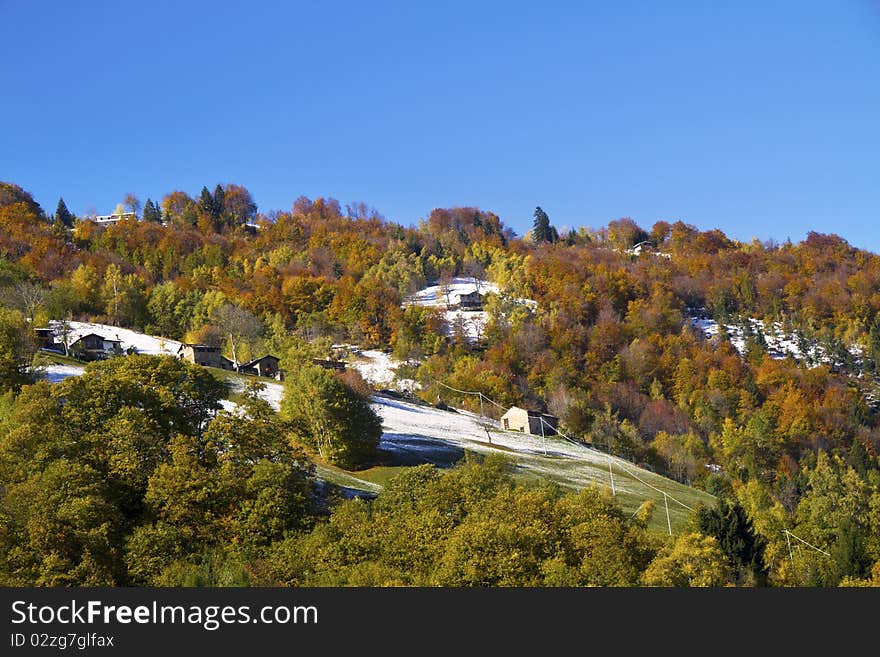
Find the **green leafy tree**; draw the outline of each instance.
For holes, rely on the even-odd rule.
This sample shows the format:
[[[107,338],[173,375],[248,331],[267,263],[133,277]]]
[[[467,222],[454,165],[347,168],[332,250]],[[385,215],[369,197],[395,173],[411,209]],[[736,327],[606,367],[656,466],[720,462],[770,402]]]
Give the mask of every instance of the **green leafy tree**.
[[[830,457],[824,452],[820,452],[814,468],[808,472],[807,489],[798,504],[795,515],[797,522],[794,532],[800,537],[828,553],[831,557],[811,550],[806,556],[803,570],[806,583],[827,586],[837,585],[843,576],[862,576],[868,565],[864,552],[866,542],[870,542],[870,490],[867,483],[838,456]]]
[[[36,351],[36,344],[30,326],[20,312],[0,307],[0,393],[10,390],[18,390],[23,384],[30,383],[33,379],[29,369]]]
[[[652,561],[644,572],[643,581],[648,586],[671,587],[718,587],[726,584],[729,576],[728,561],[714,537],[708,537],[695,532],[682,535],[670,546],[663,550],[657,558]]]
[[[183,337],[189,328],[190,321],[201,298],[201,294],[197,291],[186,292],[178,287],[175,283],[168,281],[155,286],[150,292],[147,307],[150,322],[146,329],[148,333],[179,339]]]
[[[375,455],[382,432],[380,417],[370,408],[369,400],[349,387],[330,371],[316,365],[303,365],[288,375],[281,405],[281,413],[292,424],[295,437],[305,445],[317,451],[321,457],[344,466],[355,466],[366,463]]]
[[[101,296],[104,303],[105,311],[111,323],[118,326],[122,325],[127,326],[143,327],[147,320],[147,303],[146,286],[140,277],[136,274],[123,274],[121,269],[116,265],[111,263],[105,272],[104,281],[101,291]]]
[[[244,390],[240,413],[218,412],[225,387],[205,369],[170,357],[131,356],[89,364],[82,375],[53,385],[43,381],[24,388],[16,397],[0,396],[0,583],[21,585],[202,584],[240,584],[248,581],[243,563],[256,558],[264,547],[310,525],[314,514],[313,467],[290,443],[276,412],[260,396],[258,386]]]
[[[107,487],[98,472],[84,464],[59,459],[54,461],[43,471],[22,482],[9,485],[2,499],[2,515],[5,527],[0,538],[0,583],[5,585],[68,586],[72,585],[107,586],[118,581],[122,565],[119,538],[122,523],[119,511],[107,500]]]
[[[538,586],[543,580],[542,567],[545,561],[554,556],[556,547],[562,539],[561,524],[558,519],[554,492],[549,489],[529,489],[507,487],[465,519],[449,539],[438,569],[437,577],[439,584],[449,586]]]

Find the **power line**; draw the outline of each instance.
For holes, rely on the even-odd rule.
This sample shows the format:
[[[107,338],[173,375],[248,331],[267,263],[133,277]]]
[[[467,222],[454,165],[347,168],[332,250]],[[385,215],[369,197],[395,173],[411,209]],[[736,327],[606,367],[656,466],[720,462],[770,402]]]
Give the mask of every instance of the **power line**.
[[[484,400],[505,411],[506,407],[488,397],[480,391],[468,391],[459,389],[448,385],[440,381],[433,377],[431,377],[434,382],[448,389],[461,394],[474,395],[479,396],[481,400]]]
[[[785,533],[787,537],[792,537],[799,541],[805,545],[818,552],[830,557],[831,554],[811,544],[797,536],[788,530],[784,528],[783,533]]]
[[[632,477],[644,485],[669,498],[689,511],[693,511],[694,509],[671,495],[652,485],[642,479],[632,471],[625,467],[620,463],[620,459],[617,459],[619,468],[623,470]],[[580,442],[560,432],[554,428],[557,434],[573,444],[592,453],[598,453],[598,451],[584,445]],[[610,465],[612,457],[609,453],[608,456]],[[542,416],[541,419],[542,422],[546,422]],[[548,424],[548,426],[553,426]]]
[[[619,462],[622,460],[607,453],[609,460],[609,472],[612,479],[612,486],[614,486],[613,481],[613,474],[610,468],[612,460],[616,460],[618,467],[633,478],[649,488],[678,504],[689,511],[694,511],[694,509],[671,495],[645,481],[629,469]],[[539,415],[539,419],[541,423],[542,437],[544,436],[544,424],[552,429],[554,433],[574,445],[593,454],[602,454],[598,451],[585,445],[580,441],[563,433]],[[500,404],[489,398],[479,391],[468,391],[459,389],[448,385],[431,376],[433,381],[443,387],[458,393],[462,394],[479,396],[481,400],[485,400],[504,410],[506,408]]]

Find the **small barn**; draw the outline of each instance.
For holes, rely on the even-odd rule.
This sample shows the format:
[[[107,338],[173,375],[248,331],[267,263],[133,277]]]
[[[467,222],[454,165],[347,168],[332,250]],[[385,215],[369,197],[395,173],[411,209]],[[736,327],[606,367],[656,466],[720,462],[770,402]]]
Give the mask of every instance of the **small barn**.
[[[261,357],[250,361],[239,366],[238,369],[239,373],[270,378],[281,379],[280,360],[278,357],[271,355],[265,355]]]
[[[221,347],[202,344],[189,344],[183,343],[180,347],[177,354],[177,358],[199,365],[218,368],[231,371],[235,370],[233,362],[222,355]]]
[[[476,289],[474,292],[461,294],[459,297],[459,308],[464,311],[483,311],[483,296]]]
[[[511,407],[501,418],[502,427],[506,430],[518,431],[535,435],[556,435],[558,426],[558,418],[552,415],[530,410],[523,409],[518,407]]]
[[[69,352],[76,358],[87,361],[102,360],[109,358],[110,356],[123,354],[123,352],[120,340],[106,338],[96,333],[90,333],[80,337],[69,345]]]
[[[34,331],[37,342],[40,349],[56,351],[63,351],[63,347],[56,341],[55,330],[54,328],[36,328]]]

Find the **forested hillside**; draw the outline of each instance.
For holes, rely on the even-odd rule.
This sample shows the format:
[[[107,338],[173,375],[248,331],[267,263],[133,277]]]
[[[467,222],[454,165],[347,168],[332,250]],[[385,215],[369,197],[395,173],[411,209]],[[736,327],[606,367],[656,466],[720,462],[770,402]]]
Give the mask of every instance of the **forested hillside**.
[[[262,214],[244,186],[218,185],[195,196],[174,190],[159,201],[126,198],[127,209],[139,216],[105,224],[71,215],[62,200],[50,215],[16,184],[0,184],[0,579],[5,584],[572,585],[799,585],[880,584],[880,481],[877,377],[880,371],[880,256],[853,247],[835,235],[811,233],[802,243],[744,243],[680,222],[641,227],[625,217],[602,227],[560,231],[538,207],[533,232],[518,237],[491,211],[474,208],[435,209],[416,226],[400,226],[361,204],[344,207],[332,199],[296,199],[289,210]],[[599,490],[565,493],[552,486],[516,486],[505,462],[471,459],[448,471],[423,466],[400,473],[375,500],[332,500],[315,480],[313,459],[355,468],[371,465],[377,439],[364,381],[350,371],[340,376],[310,364],[343,344],[390,351],[422,400],[478,411],[479,393],[505,407],[518,406],[554,414],[565,434],[718,496],[718,506],[695,510],[688,530],[671,539],[647,530],[648,507],[630,518]],[[103,322],[189,343],[215,345],[240,363],[269,352],[281,356],[288,390],[279,415],[249,392],[241,397],[243,413],[219,412],[223,386],[205,370],[166,358],[132,355],[90,365],[84,377],[54,385],[34,382],[35,329],[52,320]],[[493,283],[484,300],[485,327],[477,337],[446,322],[441,307],[411,303],[429,285],[448,286],[459,275]],[[779,325],[805,357],[780,357],[753,321]],[[710,339],[693,321],[712,320],[722,329]],[[730,327],[738,327],[741,350],[730,339]]]

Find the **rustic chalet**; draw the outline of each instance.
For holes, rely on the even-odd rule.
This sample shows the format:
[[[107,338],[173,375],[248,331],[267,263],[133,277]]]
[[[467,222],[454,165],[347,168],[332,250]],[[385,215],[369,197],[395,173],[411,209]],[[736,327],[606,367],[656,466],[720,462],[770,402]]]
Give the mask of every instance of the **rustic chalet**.
[[[69,353],[78,359],[86,361],[103,360],[115,355],[121,355],[123,352],[120,340],[110,339],[94,333],[90,333],[80,337],[75,341],[69,345]]]
[[[461,294],[459,298],[459,308],[464,311],[483,311],[483,295],[476,291],[473,292]]]
[[[238,371],[239,373],[270,378],[281,379],[282,375],[279,366],[281,361],[278,357],[271,355],[265,355],[261,357],[250,361],[239,366]]]
[[[222,355],[221,347],[201,344],[189,344],[185,343],[180,346],[177,355],[178,358],[199,365],[218,368],[233,371],[235,367],[232,361]]]
[[[536,435],[556,435],[558,424],[558,418],[552,415],[524,409],[517,407],[511,407],[501,418],[502,425],[505,430],[519,431]]]

